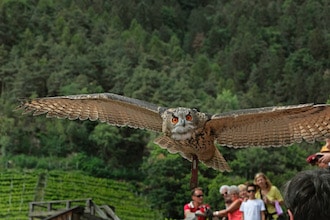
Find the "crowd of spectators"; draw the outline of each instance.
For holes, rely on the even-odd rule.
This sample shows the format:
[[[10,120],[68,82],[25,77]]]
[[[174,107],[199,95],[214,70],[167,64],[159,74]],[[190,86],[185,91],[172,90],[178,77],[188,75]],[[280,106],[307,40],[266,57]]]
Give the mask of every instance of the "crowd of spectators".
[[[327,210],[330,205],[330,139],[327,139],[325,144],[320,151],[307,157],[306,161],[312,165],[317,166],[324,169],[318,169],[302,171],[298,173],[290,180],[285,185],[283,192],[283,197],[280,191],[270,180],[264,173],[257,173],[254,178],[253,182],[236,185],[221,185],[219,192],[224,201],[224,209],[212,210],[210,206],[203,203],[203,192],[201,188],[195,188],[192,192],[192,201],[184,206],[185,219],[191,219],[204,220],[208,219],[219,220],[316,220],[330,220],[330,214]]]

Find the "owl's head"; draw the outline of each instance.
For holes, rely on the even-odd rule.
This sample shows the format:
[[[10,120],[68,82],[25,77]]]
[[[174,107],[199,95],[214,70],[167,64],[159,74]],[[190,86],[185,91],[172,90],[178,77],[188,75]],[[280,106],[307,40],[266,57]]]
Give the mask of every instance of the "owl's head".
[[[199,112],[195,109],[193,109],[178,107],[180,108],[172,108],[168,109],[162,114],[163,122],[162,131],[168,136],[169,136],[175,140],[186,140],[191,138],[193,133],[196,129],[204,124],[206,120],[207,119],[205,114]]]

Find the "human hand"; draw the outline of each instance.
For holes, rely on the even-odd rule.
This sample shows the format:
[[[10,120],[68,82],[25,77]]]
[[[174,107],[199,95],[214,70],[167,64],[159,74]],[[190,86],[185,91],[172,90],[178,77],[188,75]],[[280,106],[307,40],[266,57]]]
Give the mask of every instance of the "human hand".
[[[269,202],[268,198],[266,197],[268,196],[263,195],[263,200],[265,204],[268,204]]]
[[[265,204],[269,204],[274,205],[274,201],[270,200],[269,200],[267,196],[265,196],[264,199]]]
[[[206,214],[199,210],[198,209],[195,213],[196,216],[199,216],[206,217]]]
[[[324,153],[322,157],[320,158],[319,158],[318,162],[321,163],[326,163],[326,164],[330,162],[330,153]]]
[[[210,218],[214,217],[213,216],[213,211],[209,208],[207,208],[205,213],[207,217],[208,216]]]
[[[227,215],[227,210],[220,210],[219,212],[219,216],[222,217],[226,217]]]

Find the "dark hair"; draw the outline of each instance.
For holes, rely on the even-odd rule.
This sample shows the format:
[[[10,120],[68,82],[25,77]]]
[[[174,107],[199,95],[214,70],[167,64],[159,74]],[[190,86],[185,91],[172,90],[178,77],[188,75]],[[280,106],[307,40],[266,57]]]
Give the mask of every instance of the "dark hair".
[[[320,169],[303,171],[299,173],[295,176],[285,185],[284,194],[284,200],[287,207],[291,211],[293,215],[295,220],[330,220],[330,213],[329,209],[330,205],[330,171],[327,167],[327,169]]]
[[[247,190],[249,187],[253,187],[255,191],[257,189],[257,185],[256,185],[252,183],[248,183],[247,186]]]
[[[202,191],[204,190],[200,187],[197,187],[191,190],[191,195],[194,195],[196,193],[194,192],[198,190]]]

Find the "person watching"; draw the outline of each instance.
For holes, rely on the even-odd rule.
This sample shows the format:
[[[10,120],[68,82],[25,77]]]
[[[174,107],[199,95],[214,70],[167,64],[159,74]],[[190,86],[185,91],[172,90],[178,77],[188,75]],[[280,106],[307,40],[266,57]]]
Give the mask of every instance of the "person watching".
[[[222,185],[219,190],[220,193],[223,198],[225,203],[225,207],[228,207],[231,203],[232,201],[230,195],[228,194],[229,186],[227,185]]]
[[[229,187],[228,192],[232,202],[231,203],[229,206],[222,210],[213,212],[213,216],[220,217],[228,217],[228,220],[241,220],[242,213],[239,209],[241,205],[242,201],[242,200],[239,196],[239,190],[237,186],[234,185]]]
[[[191,192],[191,197],[192,201],[184,205],[184,215],[185,219],[195,219],[195,216],[197,216],[197,219],[200,220],[206,220],[207,216],[207,212],[210,208],[211,207],[207,204],[204,204],[203,201],[204,196],[203,189],[200,187],[196,187],[198,188],[194,188]]]
[[[278,188],[272,184],[268,177],[263,173],[257,173],[255,176],[254,180],[254,184],[256,184],[259,188],[256,193],[255,197],[261,199],[264,201],[266,210],[266,218],[273,219],[277,220],[279,216],[277,214],[275,207],[275,203],[278,202],[280,206],[284,204],[283,198]]]
[[[320,150],[320,152],[313,154],[307,157],[306,161],[312,165],[314,166],[318,166],[320,168],[327,168],[329,167],[330,159],[330,139],[326,139],[326,143]]]
[[[248,193],[247,192],[247,185],[245,184],[240,184],[238,185],[239,191],[239,195],[243,202],[247,200],[249,197]]]
[[[247,188],[248,200],[247,200],[241,204],[240,209],[240,210],[243,214],[242,215],[242,220],[265,220],[265,206],[263,200],[259,199],[258,199],[255,197],[257,185],[251,183],[247,185]]]

